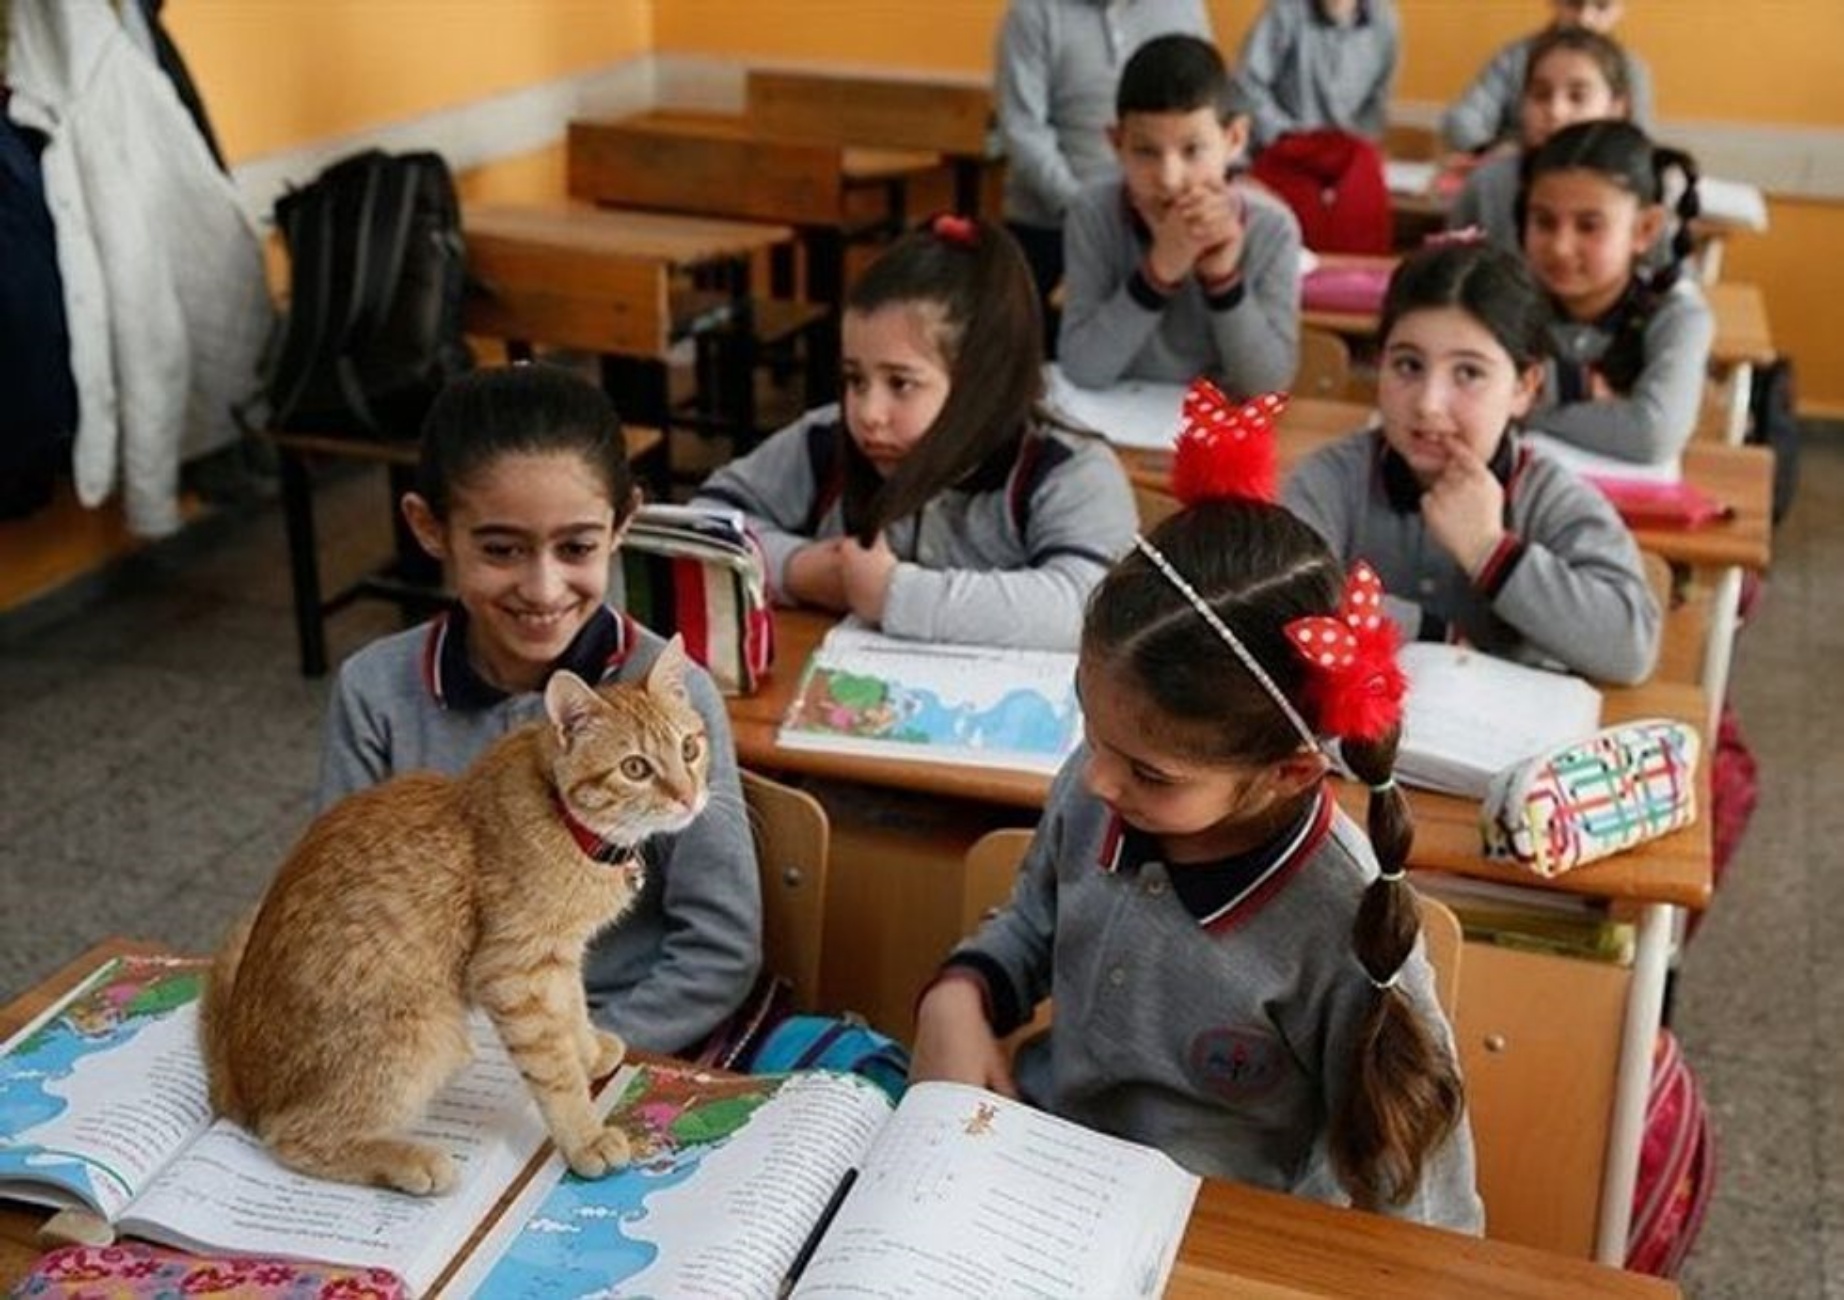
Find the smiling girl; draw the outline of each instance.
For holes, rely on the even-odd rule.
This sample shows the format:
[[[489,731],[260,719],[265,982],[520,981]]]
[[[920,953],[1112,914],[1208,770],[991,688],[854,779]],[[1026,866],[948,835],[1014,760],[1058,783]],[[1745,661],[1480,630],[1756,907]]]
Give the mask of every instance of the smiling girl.
[[[696,501],[743,510],[763,547],[775,599],[854,615],[894,637],[1073,650],[1088,594],[1133,536],[1136,509],[1123,471],[1106,443],[1056,423],[1041,407],[1043,357],[1040,316],[1028,268],[1014,240],[996,224],[943,215],[896,242],[850,290],[842,323],[843,404],[816,409],[748,455],[718,470],[700,488]]]
[[[1541,294],[1517,257],[1483,244],[1451,244],[1423,250],[1402,263],[1392,278],[1383,308],[1379,404],[1383,424],[1322,449],[1298,465],[1283,489],[1283,502],[1317,530],[1346,562],[1362,558],[1377,570],[1390,593],[1384,607],[1409,639],[1463,641],[1503,657],[1561,666],[1600,680],[1629,684],[1646,678],[1655,662],[1661,617],[1631,535],[1601,494],[1521,443],[1517,430],[1541,386],[1548,314]]]
[[[638,501],[616,413],[600,390],[560,368],[530,365],[474,372],[451,383],[435,401],[423,428],[416,486],[401,506],[419,545],[442,563],[453,603],[432,622],[377,640],[349,658],[340,669],[324,733],[318,803],[322,810],[352,792],[417,769],[456,775],[506,732],[543,716],[543,688],[555,670],[568,669],[592,684],[644,680],[665,641],[605,603],[612,553]],[[645,844],[645,887],[623,923],[593,941],[584,962],[586,993],[594,1020],[646,1050],[678,1053],[696,1045],[740,1005],[759,970],[761,913],[758,871],[724,706],[707,672],[688,663],[684,685],[705,726],[710,800],[686,830]]]
[[[1683,271],[1693,245],[1690,222],[1699,212],[1696,165],[1687,154],[1656,145],[1630,122],[1579,123],[1558,132],[1528,158],[1519,206],[1525,256],[1556,309],[1551,329],[1552,373],[1531,425],[1591,451],[1632,462],[1660,463],[1674,460],[1692,435],[1700,411],[1714,330],[1714,318],[1695,280]],[[1646,258],[1667,230],[1666,179],[1675,170],[1682,178],[1668,254],[1657,272],[1647,269]]]

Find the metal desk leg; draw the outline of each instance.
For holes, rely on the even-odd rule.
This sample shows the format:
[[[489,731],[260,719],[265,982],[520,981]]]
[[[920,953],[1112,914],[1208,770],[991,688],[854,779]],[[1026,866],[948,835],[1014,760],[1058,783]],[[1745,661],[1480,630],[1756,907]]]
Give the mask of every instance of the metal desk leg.
[[[1649,1092],[1653,1054],[1661,1019],[1671,940],[1673,906],[1653,902],[1643,907],[1638,918],[1634,965],[1628,995],[1602,1185],[1596,1237],[1595,1261],[1617,1267],[1624,1264]]]
[[[311,479],[304,456],[285,447],[278,448],[282,503],[289,550],[290,576],[302,676],[315,679],[325,674],[327,666],[321,590],[319,580]]]

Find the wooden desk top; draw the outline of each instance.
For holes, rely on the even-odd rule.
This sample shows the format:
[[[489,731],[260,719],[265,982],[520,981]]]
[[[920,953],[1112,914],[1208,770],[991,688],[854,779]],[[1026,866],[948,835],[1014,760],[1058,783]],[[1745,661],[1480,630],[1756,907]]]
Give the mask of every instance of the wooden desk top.
[[[1559,1300],[1564,1297],[1667,1297],[1681,1294],[1672,1283],[1518,1245],[1479,1239],[1211,1179],[1201,1188],[1166,1296],[1168,1300],[1201,1300],[1229,1295],[1273,1300],[1311,1296],[1363,1296],[1371,1299],[1428,1300],[1432,1297],[1523,1297]]]
[[[1773,459],[1769,449],[1693,440],[1686,447],[1683,462],[1684,480],[1730,506],[1731,517],[1697,528],[1643,528],[1633,530],[1639,546],[1669,561],[1700,568],[1739,566],[1765,572],[1771,561]],[[1279,424],[1279,454],[1283,473],[1316,450],[1375,422],[1373,409],[1365,404],[1322,399],[1294,398]],[[1162,492],[1169,478],[1169,451],[1124,447],[1116,449],[1135,483]]]
[[[620,119],[622,124],[670,134],[734,140],[774,139],[747,115],[676,109],[655,109]],[[820,146],[838,148],[841,173],[848,184],[871,184],[928,171],[942,165],[940,154],[918,150],[852,146]]]
[[[1051,779],[1034,773],[968,768],[946,763],[882,759],[781,747],[775,740],[808,658],[836,618],[818,610],[776,610],[776,663],[756,695],[726,698],[739,764],[768,774],[785,773],[860,783],[987,804],[1042,809]],[[1477,802],[1415,789],[1410,793],[1417,824],[1411,867],[1599,897],[1664,902],[1699,909],[1707,905],[1711,887],[1712,848],[1707,817],[1676,833],[1544,883],[1514,866],[1489,861],[1481,855]],[[1604,716],[1608,722],[1658,716],[1681,718],[1701,725],[1707,713],[1703,691],[1695,685],[1654,681],[1635,688],[1605,688]],[[1361,823],[1366,792],[1359,786],[1340,782],[1340,801]]]
[[[572,253],[652,259],[680,268],[751,254],[791,242],[797,233],[790,226],[601,207],[590,203],[561,200],[529,204],[469,204],[463,207],[462,224],[466,237],[484,236],[568,250]]]
[[[1167,1296],[1183,1299],[1231,1295],[1283,1297],[1360,1294],[1381,1297],[1479,1296],[1543,1297],[1602,1296],[1665,1297],[1679,1294],[1670,1284],[1506,1243],[1479,1240],[1231,1184],[1206,1181],[1197,1200]],[[161,951],[156,945],[116,938],[97,945],[0,1010],[0,1039],[10,1036],[105,960],[118,955]],[[9,1287],[24,1276],[43,1249],[34,1236],[46,1213],[26,1207],[0,1207],[0,1284]]]
[[[1702,286],[1715,320],[1716,330],[1711,349],[1711,361],[1719,366],[1741,363],[1767,364],[1776,357],[1764,297],[1759,287],[1750,283],[1729,281]]]

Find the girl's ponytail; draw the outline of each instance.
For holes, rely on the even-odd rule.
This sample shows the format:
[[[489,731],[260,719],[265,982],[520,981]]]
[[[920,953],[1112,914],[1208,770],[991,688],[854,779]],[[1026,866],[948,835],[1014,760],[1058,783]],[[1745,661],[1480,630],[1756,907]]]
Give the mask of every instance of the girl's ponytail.
[[[903,236],[866,271],[847,296],[846,310],[869,313],[893,306],[939,312],[933,340],[949,373],[949,393],[930,430],[887,479],[881,478],[847,438],[844,507],[846,531],[868,546],[880,531],[922,509],[930,500],[949,488],[1004,475],[1043,392],[1042,314],[1027,262],[1013,237],[997,224],[970,217],[943,213]]]
[[[1650,288],[1662,293],[1676,281],[1696,248],[1692,222],[1700,214],[1699,171],[1693,156],[1680,149],[1657,145],[1651,154],[1658,201],[1662,202],[1667,192],[1666,179],[1671,170],[1679,171],[1682,181],[1682,190],[1673,208],[1674,226],[1672,233],[1669,261],[1651,279]]]
[[[1370,788],[1366,827],[1380,866],[1380,875],[1366,888],[1352,932],[1356,955],[1378,993],[1355,1041],[1350,1087],[1331,1123],[1330,1153],[1342,1181],[1357,1204],[1368,1208],[1402,1204],[1414,1194],[1428,1156],[1454,1131],[1463,1113],[1464,1093],[1457,1066],[1443,1044],[1433,1036],[1397,983],[1421,932],[1416,893],[1406,880],[1405,866],[1414,835],[1409,804],[1392,775],[1400,729],[1392,729],[1374,740],[1345,737],[1340,750],[1351,771]]]

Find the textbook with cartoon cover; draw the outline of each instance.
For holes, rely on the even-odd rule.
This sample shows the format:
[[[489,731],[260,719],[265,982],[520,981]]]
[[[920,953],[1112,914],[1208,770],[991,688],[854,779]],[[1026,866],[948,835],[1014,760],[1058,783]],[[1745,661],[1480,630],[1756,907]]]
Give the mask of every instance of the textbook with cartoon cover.
[[[1054,773],[1079,742],[1083,729],[1074,689],[1076,654],[901,640],[878,634],[850,620],[831,629],[812,655],[777,738],[784,747]]]
[[[775,1076],[725,1077],[680,1067],[642,1066],[617,1077],[615,1110],[637,1151],[634,1164],[600,1181],[579,1180],[553,1156],[441,1293],[538,1300],[585,1296],[862,1297],[966,1294],[1133,1298],[1163,1293],[1200,1181],[1155,1149],[1106,1136],[981,1089],[949,1083],[913,1084],[895,1108],[878,1086],[857,1075],[809,1072]]]
[[[201,961],[135,956],[113,959],[0,1048],[0,1197],[57,1208],[86,1208],[111,1222],[117,1232],[196,1252],[287,1257],[390,1270],[418,1295],[428,1290],[505,1194],[536,1164],[547,1134],[529,1091],[483,1016],[474,1023],[475,1057],[436,1098],[416,1132],[453,1153],[462,1172],[459,1186],[447,1196],[424,1198],[310,1178],[282,1167],[246,1130],[211,1115],[198,1039],[197,1002],[206,966]]]

